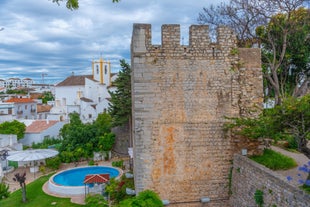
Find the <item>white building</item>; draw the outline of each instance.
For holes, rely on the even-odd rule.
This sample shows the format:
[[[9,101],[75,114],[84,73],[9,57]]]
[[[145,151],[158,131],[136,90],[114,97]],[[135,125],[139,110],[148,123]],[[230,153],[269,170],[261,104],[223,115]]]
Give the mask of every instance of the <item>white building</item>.
[[[4,115],[12,117],[12,119],[10,120],[17,119],[36,119],[37,115],[37,103],[32,99],[28,98],[24,98],[12,97],[2,103],[0,103],[0,113],[3,117]]]
[[[33,121],[30,125],[26,126],[26,130],[23,138],[18,141],[24,145],[32,146],[32,143],[42,143],[45,137],[46,138],[59,138],[59,133],[61,128],[64,126],[65,122],[46,120],[33,120]]]
[[[107,110],[110,96],[108,91],[113,90],[112,83],[117,76],[111,73],[111,67],[110,62],[106,62],[101,58],[97,61],[92,61],[92,75],[88,75],[76,76],[74,74],[63,81],[56,85],[55,90],[55,106],[51,109],[49,117],[50,120],[67,120],[70,113],[75,112],[80,114],[81,121],[85,123],[94,121],[99,114]]]
[[[21,79],[19,78],[10,78],[6,80],[2,79],[0,79],[0,87],[10,88],[15,89],[13,88],[23,87],[27,88],[31,87],[34,82],[32,79],[28,78]]]

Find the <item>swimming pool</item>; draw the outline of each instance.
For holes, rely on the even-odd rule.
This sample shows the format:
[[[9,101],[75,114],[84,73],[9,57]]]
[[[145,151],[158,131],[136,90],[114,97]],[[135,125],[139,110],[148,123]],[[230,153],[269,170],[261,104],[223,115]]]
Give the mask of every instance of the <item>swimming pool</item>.
[[[77,195],[85,193],[85,187],[83,182],[86,175],[91,174],[110,174],[110,178],[114,178],[119,176],[123,173],[118,169],[113,167],[103,166],[89,166],[85,167],[80,167],[62,171],[56,174],[49,179],[48,185],[48,189],[53,193],[55,193],[61,195]]]

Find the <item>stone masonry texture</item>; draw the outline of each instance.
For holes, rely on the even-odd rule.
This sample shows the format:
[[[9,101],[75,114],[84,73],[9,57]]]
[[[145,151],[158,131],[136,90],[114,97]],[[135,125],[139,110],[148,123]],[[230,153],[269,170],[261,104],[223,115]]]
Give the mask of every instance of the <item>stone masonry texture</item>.
[[[246,157],[236,154],[234,157],[234,161],[232,173],[232,187],[231,206],[238,207],[254,207],[258,205],[256,205],[254,197],[256,190],[260,190],[263,191],[263,196],[264,206],[291,207],[310,207],[310,195],[304,191],[292,185],[288,182],[286,178],[274,171],[272,171],[265,167],[251,160]]]
[[[228,136],[223,129],[223,125],[228,120],[224,117],[251,116],[256,116],[262,107],[263,91],[260,50],[256,48],[237,48],[235,35],[229,28],[219,27],[217,31],[217,42],[211,42],[207,25],[191,25],[189,33],[189,45],[180,45],[180,25],[162,25],[162,45],[152,45],[151,24],[134,24],[131,45],[133,133],[135,189],[138,193],[146,189],[151,189],[158,193],[162,199],[170,200],[171,206],[192,207],[201,206],[200,197],[209,197],[211,201],[203,206],[229,206],[229,174],[231,167],[234,153],[240,153],[242,149],[251,145],[254,150],[259,144]]]

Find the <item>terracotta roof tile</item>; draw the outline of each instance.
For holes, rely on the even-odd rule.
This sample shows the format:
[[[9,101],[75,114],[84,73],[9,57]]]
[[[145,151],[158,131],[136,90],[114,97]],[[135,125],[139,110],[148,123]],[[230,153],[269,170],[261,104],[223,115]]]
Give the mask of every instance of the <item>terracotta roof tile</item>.
[[[26,127],[26,129],[25,133],[39,133],[45,130],[54,125],[58,122],[60,121],[50,120],[49,121],[43,120],[37,120],[33,122],[32,121],[32,125],[31,123],[30,125]]]
[[[110,175],[108,174],[89,174],[85,176],[84,180],[84,184],[91,183],[104,183],[109,181],[110,177]]]
[[[80,76],[71,76],[67,78],[63,81],[57,84],[56,86],[70,86],[81,85],[85,85],[85,78],[93,79],[91,78],[94,76],[90,75],[84,75]]]
[[[29,98],[12,98],[3,102],[19,103],[34,103],[35,101],[33,99]]]

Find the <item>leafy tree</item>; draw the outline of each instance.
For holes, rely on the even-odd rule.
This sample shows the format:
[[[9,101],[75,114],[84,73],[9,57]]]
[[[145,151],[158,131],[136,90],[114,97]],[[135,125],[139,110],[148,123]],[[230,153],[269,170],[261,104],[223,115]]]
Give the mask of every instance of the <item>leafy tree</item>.
[[[99,114],[95,122],[94,121],[94,125],[97,130],[97,136],[101,136],[105,134],[111,132],[112,124],[112,118],[109,113],[104,112],[104,113]]]
[[[7,185],[3,182],[0,182],[0,200],[4,199],[9,197],[10,194],[9,189],[9,185]]]
[[[266,137],[271,138],[276,140],[281,139],[286,139],[292,137],[294,138],[295,143],[297,143],[297,150],[301,152],[310,158],[310,150],[307,146],[308,139],[310,139],[310,94],[307,95],[300,98],[291,97],[284,100],[282,104],[275,107],[271,109],[266,109],[259,117],[254,119],[246,118],[236,118],[230,119],[231,122],[226,125],[227,128],[232,130],[233,133],[245,136],[251,138],[262,138]]]
[[[111,131],[111,117],[106,113],[100,114],[94,123],[83,124],[78,113],[73,113],[69,115],[70,119],[70,123],[64,125],[60,132],[62,139],[62,143],[59,149],[62,160],[66,162],[71,162],[73,161],[78,162],[82,157],[86,158],[92,156],[94,151],[106,149],[104,147],[108,146],[110,150],[114,143],[114,139],[115,135]],[[112,146],[111,145],[112,140],[113,142]]]
[[[54,97],[52,93],[53,92],[48,91],[44,92],[42,96],[39,98],[42,99],[42,103],[46,103],[45,104],[49,101],[55,100],[54,99]]]
[[[83,124],[81,120],[80,119],[79,114],[75,112],[69,115],[70,119],[70,123],[64,125],[60,132],[61,135],[63,140],[59,150],[60,150],[61,156],[63,151],[71,152],[75,152],[74,154],[76,155],[79,154],[75,151],[79,148],[84,148],[86,144],[92,141],[95,137],[96,133],[94,127],[90,124]],[[91,156],[91,152],[86,153],[90,156]],[[75,156],[69,156],[72,158]]]
[[[108,110],[113,119],[113,126],[121,126],[128,123],[129,120],[130,122],[131,116],[131,71],[130,67],[128,63],[127,64],[123,58],[121,61],[120,59],[120,64],[122,68],[113,84],[116,88],[116,90],[114,91],[109,91],[111,98],[109,106],[109,110]]]
[[[263,68],[264,76],[268,81],[268,86],[272,91],[277,104],[281,104],[281,99],[291,95],[304,95],[305,89],[308,85],[309,79],[310,45],[310,39],[309,35],[310,31],[310,9],[300,8],[299,9],[290,11],[289,13],[279,13],[271,17],[269,24],[257,27],[256,32],[261,42],[263,59]]]
[[[115,142],[115,134],[111,133],[105,133],[104,135],[99,137],[99,143],[98,141],[99,149],[100,149],[104,151],[110,151],[112,148]]]
[[[308,41],[309,35],[303,35],[306,31],[309,25],[308,14],[301,21],[297,21],[297,19],[301,20],[298,16],[302,13],[297,11],[309,0],[255,0],[251,1],[237,0],[231,0],[227,3],[223,3],[217,6],[212,5],[208,8],[204,8],[199,15],[198,21],[203,24],[208,24],[214,27],[221,25],[226,25],[235,30],[238,38],[238,45],[242,47],[250,47],[256,44],[263,48],[264,76],[267,81],[267,85],[272,89],[276,104],[281,104],[281,98],[287,90],[284,90],[290,82],[283,78],[289,73],[283,69],[286,65],[288,69],[293,66],[289,63],[293,60],[296,64],[297,60],[302,60],[308,64],[309,62],[309,55],[307,63],[305,58],[291,59],[294,48],[299,48],[297,42],[303,42],[304,49]],[[278,77],[280,73],[282,76]]]
[[[16,182],[20,182],[19,183],[21,187],[22,195],[22,201],[25,203],[27,201],[26,196],[26,182],[25,184],[26,178],[26,172],[22,173],[24,174],[20,174],[18,173],[14,174],[14,178],[12,179]]]
[[[71,10],[77,10],[79,7],[79,0],[66,0],[66,7]],[[64,0],[52,0],[52,1],[57,3],[58,5],[61,3],[59,2]],[[116,3],[120,1],[121,0],[112,0],[113,3]]]
[[[20,139],[24,137],[24,133],[26,129],[26,128],[25,124],[20,122],[16,120],[14,120],[10,122],[8,121],[4,122],[1,124],[0,125],[0,134],[13,134],[17,135],[17,138]]]

